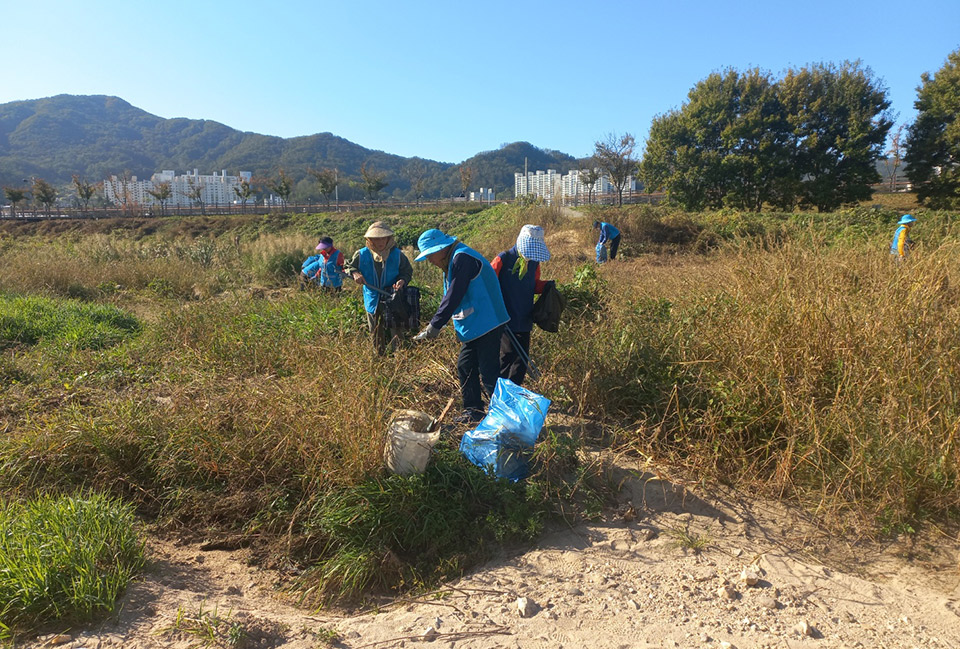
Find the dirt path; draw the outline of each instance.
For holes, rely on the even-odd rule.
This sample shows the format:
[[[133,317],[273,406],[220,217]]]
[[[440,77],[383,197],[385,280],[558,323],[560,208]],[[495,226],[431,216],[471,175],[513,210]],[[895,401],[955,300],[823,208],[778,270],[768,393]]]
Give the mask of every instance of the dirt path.
[[[60,646],[76,649],[214,646],[305,648],[331,645],[356,649],[363,647],[566,648],[590,647],[604,649],[668,647],[945,649],[960,647],[960,578],[957,543],[944,538],[928,545],[853,548],[823,533],[786,507],[733,493],[699,494],[622,465],[612,478],[621,484],[620,507],[603,521],[555,530],[524,554],[498,559],[429,597],[395,601],[374,612],[346,615],[302,610],[280,600],[275,591],[276,574],[249,566],[247,552],[202,551],[199,546],[151,542],[148,573],[125,596],[119,616],[98,627],[45,636],[24,646]],[[518,598],[527,598],[527,609],[521,615]]]

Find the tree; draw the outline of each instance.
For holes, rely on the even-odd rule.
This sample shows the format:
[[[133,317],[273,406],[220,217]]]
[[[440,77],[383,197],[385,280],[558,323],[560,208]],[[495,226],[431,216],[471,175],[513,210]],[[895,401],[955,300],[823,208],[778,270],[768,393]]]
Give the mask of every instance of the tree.
[[[278,197],[281,201],[281,211],[286,211],[287,202],[293,190],[293,184],[282,168],[280,169],[277,178],[269,180],[268,189]]]
[[[960,207],[960,48],[948,55],[947,60],[933,78],[927,72],[922,75],[914,106],[918,112],[916,120],[908,129],[905,159],[907,167],[906,174],[916,188],[918,200],[934,208],[945,209]]]
[[[97,189],[97,184],[88,182],[77,175],[72,175],[72,181],[77,193],[78,200],[81,202],[84,214],[87,212],[90,200],[95,196]]]
[[[160,205],[160,215],[165,216],[165,205],[172,195],[171,183],[167,181],[163,181],[155,184],[151,190],[148,190],[148,194],[152,196]],[[202,191],[201,193],[201,200],[202,198]]]
[[[238,186],[234,186],[233,190],[241,204],[241,212],[244,213],[246,203],[254,193],[254,191],[249,181],[243,178]]]
[[[666,191],[670,199],[690,210],[716,209],[726,206],[759,211],[765,203],[788,205],[793,201],[795,178],[790,162],[790,130],[772,78],[758,69],[742,73],[732,70],[710,75],[691,89],[682,108],[654,118],[640,170],[646,188]]]
[[[833,210],[842,205],[868,199],[873,194],[870,185],[881,181],[875,165],[882,155],[882,148],[892,124],[886,112],[890,106],[886,89],[873,79],[872,72],[858,61],[837,66],[833,64],[818,64],[798,70],[789,70],[779,85],[781,98],[790,124],[794,142],[793,165],[801,179],[798,189],[801,204],[812,206],[821,212]]]
[[[578,171],[578,180],[580,185],[586,186],[588,195],[588,204],[592,204],[592,198],[594,187],[601,176],[601,172],[597,165],[597,161],[591,157],[585,163],[581,165]]]
[[[379,192],[389,184],[385,179],[387,173],[383,172],[377,172],[371,167],[368,168],[366,162],[360,166],[361,182],[361,187],[371,201],[375,200]]]
[[[885,152],[886,158],[886,166],[890,179],[890,191],[896,191],[897,179],[897,173],[903,161],[903,157],[905,149],[905,139],[903,138],[904,124],[899,124],[890,137],[890,148]]]
[[[23,189],[11,187],[4,187],[3,190],[6,197],[10,202],[12,206],[11,216],[16,216],[16,210],[17,204],[26,199],[27,192]]]
[[[337,191],[338,185],[338,169],[324,168],[319,170],[312,169],[308,169],[308,173],[315,179],[319,190],[324,199],[328,209],[330,204],[330,197]]]
[[[191,199],[200,209],[202,215],[205,215],[204,190],[205,187],[203,181],[195,181],[193,177],[187,177],[189,187],[187,191],[187,197]]]
[[[462,165],[459,168],[461,195],[465,200],[468,197],[467,192],[471,184],[474,173],[472,166]]]
[[[609,133],[604,141],[596,141],[594,157],[600,168],[606,172],[611,182],[617,190],[618,196],[618,206],[622,206],[623,191],[637,167],[637,161],[634,157],[635,140],[633,136],[628,133],[621,135]]]
[[[45,213],[49,216],[51,205],[56,201],[57,195],[57,190],[52,184],[41,178],[34,178],[32,186],[32,193],[37,202],[43,205],[45,209]]]
[[[774,81],[769,74],[756,69],[742,73],[732,70],[710,75],[691,90],[682,108],[654,118],[640,171],[647,189],[664,189],[671,198],[689,210],[712,209],[728,206],[759,211],[766,203],[782,209],[793,209],[799,202],[824,211],[871,196],[871,184],[880,180],[876,167],[891,122],[887,117],[886,93],[858,63],[846,63],[839,67],[821,64],[808,69],[789,71],[783,80]]]
[[[426,174],[426,168],[422,162],[418,159],[414,158],[406,167],[406,174],[408,178],[418,206],[420,206],[420,201],[424,193]]]

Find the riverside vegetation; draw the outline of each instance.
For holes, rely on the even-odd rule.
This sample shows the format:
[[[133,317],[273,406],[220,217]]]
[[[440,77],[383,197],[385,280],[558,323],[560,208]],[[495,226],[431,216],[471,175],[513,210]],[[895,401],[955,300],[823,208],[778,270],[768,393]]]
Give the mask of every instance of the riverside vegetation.
[[[904,266],[891,263],[886,248],[900,211],[882,206],[819,214],[746,214],[728,211],[690,215],[666,207],[590,208],[585,218],[571,218],[549,208],[501,206],[450,213],[367,214],[7,223],[0,230],[0,488],[9,511],[58,495],[126,503],[159,532],[175,529],[255,547],[265,565],[295,564],[303,568],[289,587],[301,600],[316,603],[376,590],[416,588],[462,571],[503,543],[528,542],[552,516],[590,516],[601,509],[606,487],[603,469],[588,462],[585,444],[602,444],[651,457],[655,462],[800,502],[838,531],[875,534],[912,533],[925,523],[953,523],[960,508],[960,439],[958,233],[949,214],[919,211],[916,254]],[[553,256],[543,276],[557,279],[571,306],[560,334],[536,336],[532,352],[544,376],[530,387],[554,399],[554,411],[596,421],[596,439],[576,439],[561,426],[547,427],[538,446],[535,476],[520,485],[493,480],[461,459],[452,441],[443,441],[426,473],[411,477],[385,476],[381,467],[386,421],[397,407],[436,412],[457,390],[453,336],[378,359],[371,354],[359,296],[348,288],[339,299],[294,289],[300,262],[320,234],[330,234],[343,251],[355,250],[370,219],[390,215],[402,246],[411,246],[422,229],[440,226],[490,256],[510,246],[523,222],[544,224]],[[592,218],[615,221],[624,234],[625,261],[594,267]],[[58,606],[2,611],[6,635],[34,628],[41,618],[83,616]],[[440,298],[439,271],[417,263],[413,283],[425,288],[423,314],[430,314]],[[129,576],[142,559],[117,553]]]

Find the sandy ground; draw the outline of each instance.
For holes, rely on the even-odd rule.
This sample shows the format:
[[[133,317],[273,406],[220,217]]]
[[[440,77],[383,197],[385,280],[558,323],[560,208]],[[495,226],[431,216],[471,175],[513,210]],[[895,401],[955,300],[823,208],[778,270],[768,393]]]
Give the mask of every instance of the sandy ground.
[[[169,648],[208,646],[298,649],[312,647],[578,648],[612,649],[665,647],[808,648],[960,648],[960,543],[942,535],[932,541],[857,547],[821,532],[795,511],[739,493],[687,489],[619,464],[615,478],[620,484],[620,505],[601,521],[555,529],[528,551],[500,558],[429,596],[390,601],[375,609],[350,614],[298,609],[277,594],[278,574],[251,567],[247,551],[205,551],[202,545],[150,541],[147,573],[125,595],[119,615],[95,627],[46,634],[22,646]]]

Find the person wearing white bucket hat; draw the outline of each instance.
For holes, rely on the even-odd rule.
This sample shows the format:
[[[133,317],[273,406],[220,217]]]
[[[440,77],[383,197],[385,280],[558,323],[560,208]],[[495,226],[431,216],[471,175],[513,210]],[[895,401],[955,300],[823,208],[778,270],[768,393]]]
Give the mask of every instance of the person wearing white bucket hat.
[[[376,350],[379,355],[385,354],[388,342],[387,330],[390,334],[389,343],[391,350],[395,349],[406,329],[405,323],[395,318],[388,318],[388,298],[383,298],[383,293],[399,293],[412,280],[412,265],[404,253],[396,246],[394,232],[384,221],[375,221],[365,233],[366,246],[357,251],[345,266],[344,271],[363,287],[364,306],[369,330]]]
[[[500,376],[521,385],[526,376],[532,327],[531,313],[534,302],[534,295],[542,293],[547,283],[540,278],[540,264],[552,258],[545,242],[543,227],[527,224],[522,227],[514,247],[499,254],[491,264],[498,277],[501,290],[510,320],[502,335],[500,345]]]
[[[417,246],[420,252],[415,261],[428,260],[443,271],[444,294],[437,311],[426,328],[414,338],[419,342],[437,337],[448,320],[453,320],[455,332],[461,343],[457,364],[458,375],[463,403],[463,412],[457,420],[460,423],[477,423],[484,417],[482,389],[491,397],[499,374],[499,350],[502,328],[509,318],[495,273],[489,263],[481,254],[438,229],[430,229],[420,235]]]
[[[913,242],[909,237],[909,231],[913,224],[917,219],[909,214],[904,214],[898,222],[898,227],[894,235],[890,248],[890,253],[898,262],[902,262],[908,255]]]

